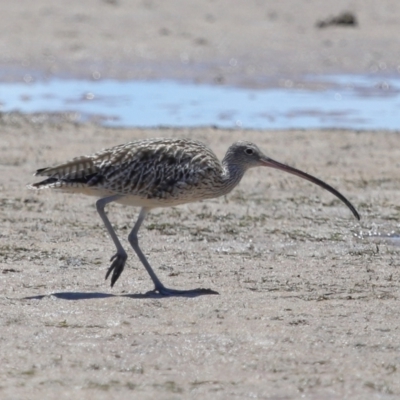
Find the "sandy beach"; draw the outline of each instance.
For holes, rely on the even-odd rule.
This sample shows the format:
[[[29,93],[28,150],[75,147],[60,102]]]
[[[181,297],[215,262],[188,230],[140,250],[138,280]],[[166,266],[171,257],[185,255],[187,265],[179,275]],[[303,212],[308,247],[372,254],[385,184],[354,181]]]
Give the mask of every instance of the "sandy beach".
[[[110,129],[92,123],[78,124],[66,116],[0,114],[0,215],[2,229],[0,233],[0,325],[0,399],[248,399],[398,399],[400,395],[400,256],[399,240],[371,237],[367,234],[400,232],[400,152],[398,132],[324,130],[258,131],[203,129]],[[62,3],[40,0],[33,5],[26,1],[1,3],[0,66],[4,79],[21,79],[25,76],[74,76],[90,78],[146,79],[163,78],[222,84],[264,85],[268,78],[299,77],[305,73],[371,73],[396,74],[400,62],[397,41],[400,6],[397,1],[316,1],[246,2],[210,1],[204,2],[112,0]],[[140,231],[141,247],[165,285],[179,289],[203,287],[219,291],[219,295],[169,298],[145,294],[153,288],[150,279],[126,241],[139,210],[112,204],[106,210],[128,253],[128,265],[113,289],[104,278],[115,249],[96,211],[94,198],[28,190],[25,185],[36,181],[34,170],[142,137],[191,137],[208,144],[221,159],[229,145],[240,138],[255,142],[268,156],[317,176],[339,190],[356,206],[362,218],[359,223],[341,202],[324,190],[296,177],[270,169],[251,169],[233,193],[218,199],[152,211]],[[353,12],[358,25],[317,28],[315,23],[345,11]]]
[[[295,78],[305,73],[397,73],[400,69],[400,53],[397,39],[400,5],[396,0],[363,0],[307,1],[287,0],[276,2],[216,0],[203,1],[105,0],[70,1],[67,8],[64,3],[45,0],[36,1],[34,8],[28,0],[14,2],[3,2],[0,6],[2,21],[0,25],[0,61],[5,76],[19,78],[30,69],[39,76],[78,76],[96,79],[100,77],[138,79],[169,78],[228,84],[264,85],[272,80],[288,76]],[[339,15],[344,12],[353,13],[357,26],[330,26],[319,30],[317,23]]]

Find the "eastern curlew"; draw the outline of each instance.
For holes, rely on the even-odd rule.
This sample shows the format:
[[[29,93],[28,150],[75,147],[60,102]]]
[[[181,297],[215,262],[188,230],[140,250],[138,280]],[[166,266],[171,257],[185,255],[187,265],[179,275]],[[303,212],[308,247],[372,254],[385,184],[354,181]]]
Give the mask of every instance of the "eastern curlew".
[[[155,207],[166,207],[218,197],[229,193],[240,181],[247,170],[254,167],[263,166],[275,168],[298,176],[316,184],[329,191],[345,203],[357,219],[361,219],[353,205],[339,192],[324,182],[306,173],[271,159],[263,154],[255,144],[244,141],[236,142],[229,147],[221,163],[212,150],[200,142],[188,139],[167,139],[159,138],[134,141],[107,149],[88,156],[77,157],[66,163],[37,170],[35,176],[47,176],[46,180],[28,186],[34,189],[42,189],[49,188],[71,193],[81,193],[98,197],[96,204],[97,210],[116,247],[116,252],[111,259],[111,265],[106,274],[106,280],[112,271],[111,286],[113,286],[123,271],[127,256],[104,210],[105,206],[112,201],[127,205],[141,207],[140,215],[128,237],[129,242],[147,271],[155,286],[155,291],[162,295],[169,295],[197,293],[216,293],[210,290],[201,289],[189,290],[176,290],[166,288],[157,277],[139,246],[138,239],[138,232],[148,212]]]

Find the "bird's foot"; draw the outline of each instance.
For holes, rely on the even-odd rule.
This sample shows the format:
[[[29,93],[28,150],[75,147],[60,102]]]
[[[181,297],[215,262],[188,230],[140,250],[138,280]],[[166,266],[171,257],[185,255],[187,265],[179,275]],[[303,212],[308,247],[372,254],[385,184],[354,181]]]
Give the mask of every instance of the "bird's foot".
[[[125,253],[117,253],[111,257],[110,261],[112,261],[112,263],[108,270],[106,274],[105,279],[107,279],[111,273],[112,271],[113,273],[111,279],[111,287],[114,287],[113,286],[118,279],[122,272],[124,268],[125,263],[127,259],[127,254]]]
[[[188,290],[182,290],[170,289],[163,286],[159,287],[157,287],[152,291],[148,293],[157,293],[163,296],[181,296],[194,297],[202,295],[218,295],[219,293],[210,289],[200,288]]]

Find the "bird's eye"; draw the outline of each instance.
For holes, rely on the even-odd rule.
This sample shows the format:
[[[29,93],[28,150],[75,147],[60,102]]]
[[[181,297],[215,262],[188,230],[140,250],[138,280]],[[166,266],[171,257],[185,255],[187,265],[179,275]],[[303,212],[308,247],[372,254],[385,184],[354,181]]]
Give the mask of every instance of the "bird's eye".
[[[252,155],[254,153],[253,150],[254,149],[248,148],[246,150],[245,148],[245,153],[248,155]]]

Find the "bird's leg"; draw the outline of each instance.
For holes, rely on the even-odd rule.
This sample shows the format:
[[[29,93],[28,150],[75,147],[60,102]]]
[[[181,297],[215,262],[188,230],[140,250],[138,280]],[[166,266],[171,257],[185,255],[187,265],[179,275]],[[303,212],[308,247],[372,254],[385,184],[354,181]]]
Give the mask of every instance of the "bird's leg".
[[[96,207],[99,214],[102,220],[116,247],[117,251],[111,258],[112,263],[108,270],[106,274],[105,278],[106,280],[113,270],[113,273],[111,279],[111,288],[113,286],[121,274],[124,268],[125,263],[127,259],[127,254],[121,244],[110,222],[105,213],[104,209],[107,204],[120,198],[122,196],[117,195],[99,199],[96,203]]]
[[[159,279],[148,262],[145,256],[141,250],[139,246],[138,239],[137,235],[141,225],[145,218],[148,212],[146,208],[142,208],[139,215],[138,219],[128,237],[129,242],[147,271],[151,278],[155,286],[155,290],[159,291],[160,290],[164,289],[164,286]]]
[[[170,289],[165,287],[161,282],[153,270],[139,246],[138,237],[138,231],[148,212],[147,208],[142,208],[139,215],[138,219],[128,237],[128,239],[133,249],[146,269],[155,286],[155,291],[162,295],[168,296],[190,294],[196,295],[197,294],[218,294],[218,293],[209,289],[180,290]]]

